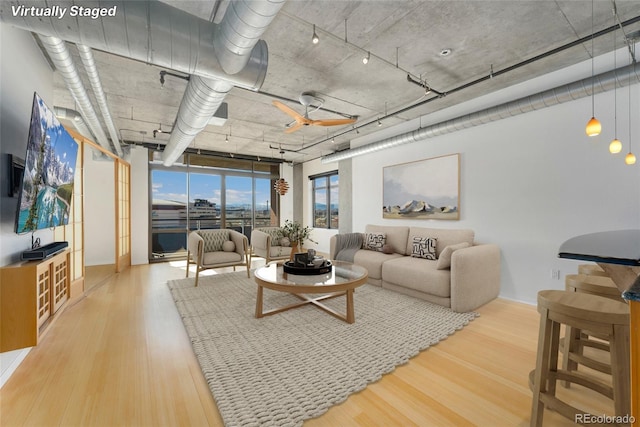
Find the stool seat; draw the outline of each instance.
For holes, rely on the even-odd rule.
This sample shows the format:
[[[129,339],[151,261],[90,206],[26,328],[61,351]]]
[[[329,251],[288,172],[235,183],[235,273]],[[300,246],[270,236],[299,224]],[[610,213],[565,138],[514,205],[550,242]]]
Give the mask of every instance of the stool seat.
[[[602,276],[594,276],[583,274],[572,274],[565,277],[565,285],[567,290],[576,292],[580,292],[607,297],[618,300],[623,301],[622,294],[613,281],[613,280],[608,277]]]
[[[629,323],[629,307],[621,301],[590,294],[571,291],[547,290],[538,292],[538,312],[541,313],[536,367],[530,381],[533,391],[532,413],[530,422],[531,426],[541,426],[545,407],[554,410],[571,420],[575,420],[577,415],[584,414],[584,410],[579,410],[556,397],[556,382],[561,381],[578,384],[591,389],[613,400],[615,415],[620,416],[628,415],[630,411]],[[578,333],[584,331],[591,335],[602,337],[608,341],[611,358],[611,385],[590,373],[558,368],[558,358],[561,324]],[[576,360],[580,360],[581,355],[576,355]],[[575,350],[564,348],[567,352]]]
[[[581,274],[596,276],[608,277],[608,275],[599,265],[595,264],[580,264],[578,267],[578,273]]]
[[[542,312],[543,309],[547,309],[555,313],[566,315],[583,321],[587,323],[602,324],[608,327],[610,325],[624,325],[628,326],[630,321],[628,306],[621,302],[584,293],[580,293],[555,290],[545,290],[539,292],[537,300],[538,308],[538,312]]]

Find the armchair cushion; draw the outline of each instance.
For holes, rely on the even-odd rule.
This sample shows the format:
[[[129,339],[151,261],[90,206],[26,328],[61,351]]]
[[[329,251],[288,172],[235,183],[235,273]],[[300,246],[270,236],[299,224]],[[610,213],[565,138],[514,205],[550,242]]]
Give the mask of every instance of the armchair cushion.
[[[242,257],[239,253],[235,252],[213,251],[215,252],[207,252],[203,254],[203,260],[202,265],[205,266],[224,264],[231,263],[239,263],[243,261]]]
[[[236,247],[234,242],[230,240],[223,242],[222,247],[223,251],[226,252],[234,252]]]
[[[204,243],[203,252],[205,253],[218,251],[222,251],[224,242],[229,241],[229,231],[226,229],[221,229],[214,232],[197,231],[198,233],[203,239]]]

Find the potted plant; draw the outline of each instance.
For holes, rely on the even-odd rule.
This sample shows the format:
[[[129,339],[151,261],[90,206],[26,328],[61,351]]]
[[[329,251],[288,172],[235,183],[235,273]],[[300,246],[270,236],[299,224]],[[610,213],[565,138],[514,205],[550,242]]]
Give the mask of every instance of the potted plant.
[[[293,254],[299,251],[307,240],[317,244],[310,236],[312,229],[307,226],[303,226],[297,222],[288,220],[286,220],[284,225],[282,228],[282,235],[290,240],[292,249],[291,253],[291,257],[293,257]]]

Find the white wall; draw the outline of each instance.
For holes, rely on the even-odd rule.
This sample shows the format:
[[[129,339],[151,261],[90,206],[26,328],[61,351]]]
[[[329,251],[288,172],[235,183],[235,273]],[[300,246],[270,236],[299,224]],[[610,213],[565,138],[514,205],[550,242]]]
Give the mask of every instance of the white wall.
[[[131,265],[147,264],[149,259],[149,192],[148,153],[147,148],[133,147],[130,153],[131,175]]]
[[[623,159],[628,149],[628,90],[618,91],[618,136],[624,143],[624,152],[615,156],[608,153],[608,143],[613,137],[613,91],[596,96],[596,113],[603,125],[603,134],[590,140],[585,134],[584,127],[591,114],[591,100],[587,98],[475,127],[443,136],[358,157],[353,159],[353,195],[354,231],[363,231],[366,224],[406,225],[440,228],[469,228],[475,230],[477,241],[499,244],[502,252],[502,279],[501,296],[535,304],[537,290],[553,288],[563,289],[564,281],[551,279],[551,269],[559,269],[562,277],[575,271],[579,262],[557,259],[559,244],[574,236],[593,232],[620,229],[640,228],[640,164],[626,166]],[[382,167],[452,153],[461,153],[461,220],[451,221],[382,220]],[[640,86],[635,84],[632,88],[632,117],[639,117]],[[632,151],[640,155],[640,125],[633,121]]]
[[[85,152],[84,177],[84,208],[85,266],[106,265],[115,264],[115,245],[116,241],[115,228],[115,196],[114,173],[114,162],[111,158],[94,159],[94,150],[87,148]]]
[[[1,152],[0,173],[2,188],[0,200],[0,267],[19,261],[21,252],[31,248],[31,234],[15,235],[15,218],[17,206],[17,198],[8,198],[8,153],[24,159],[25,156],[34,90],[38,93],[49,107],[53,107],[53,73],[30,33],[15,29],[5,24],[0,23],[0,142]],[[0,388],[29,351],[29,349],[0,353]],[[41,239],[42,244],[53,242],[53,233],[49,230],[42,230],[33,234]]]

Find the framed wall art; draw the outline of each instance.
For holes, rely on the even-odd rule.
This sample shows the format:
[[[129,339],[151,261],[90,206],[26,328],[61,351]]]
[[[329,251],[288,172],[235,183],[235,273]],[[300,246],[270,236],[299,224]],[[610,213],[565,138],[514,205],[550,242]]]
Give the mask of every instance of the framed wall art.
[[[396,219],[433,219],[460,220],[460,153],[449,155],[389,166],[383,168],[383,218]]]

